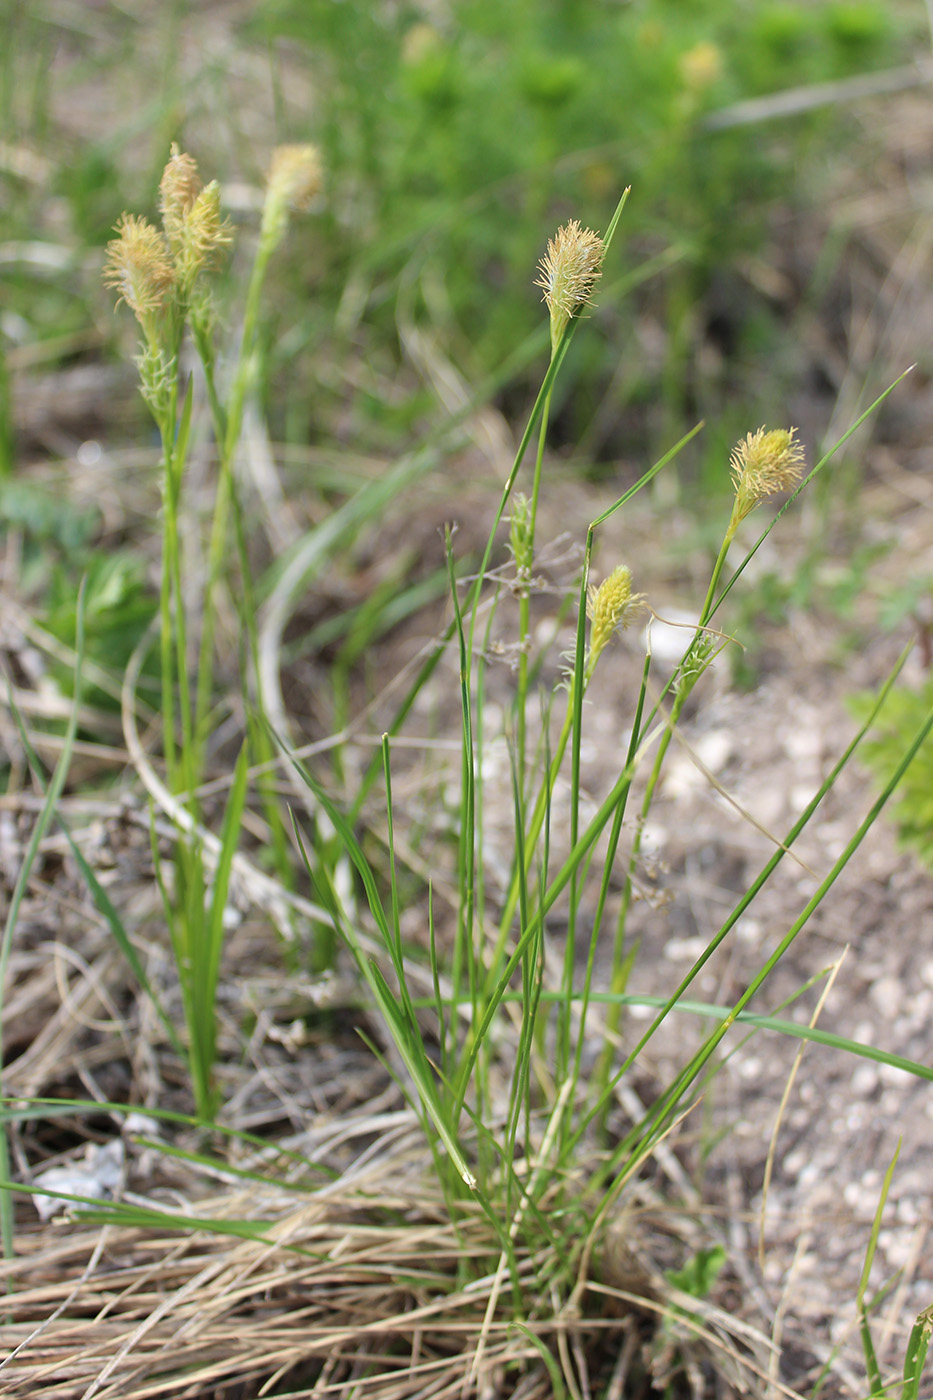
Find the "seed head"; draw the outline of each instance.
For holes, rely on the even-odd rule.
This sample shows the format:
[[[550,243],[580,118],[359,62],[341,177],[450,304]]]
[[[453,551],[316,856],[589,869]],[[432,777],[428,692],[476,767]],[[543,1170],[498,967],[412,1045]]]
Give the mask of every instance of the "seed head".
[[[104,274],[105,284],[118,290],[118,303],[125,300],[145,328],[152,317],[168,305],[174,289],[175,275],[164,236],[144,218],[123,214],[115,228],[119,236],[108,243]]]
[[[169,161],[165,168],[160,185],[160,206],[164,230],[175,268],[181,302],[187,302],[197,276],[201,271],[216,266],[222,249],[231,241],[229,226],[220,214],[220,191],[216,181],[203,188],[196,163],[191,156],[180,152],[178,144],[173,142]]]
[[[308,145],[283,145],[274,151],[268,177],[262,224],[262,236],[276,242],[284,235],[289,210],[304,210],[321,187],[322,181],[321,161],[316,146]]]
[[[176,265],[180,280],[186,289],[190,288],[199,273],[217,266],[223,250],[232,240],[229,223],[222,217],[220,207],[220,187],[215,180],[198,193],[185,216],[180,245],[176,253]]]
[[[795,439],[796,428],[765,431],[763,427],[737,444],[731,455],[730,468],[736,493],[732,522],[733,528],[753,510],[765,496],[793,488],[800,480],[805,460],[803,446]]]
[[[550,312],[552,352],[556,348],[570,319],[585,304],[590,302],[594,285],[601,275],[601,265],[605,249],[602,239],[590,229],[582,229],[578,221],[572,220],[559,229],[555,237],[549,241],[546,255],[540,261],[535,285],[541,287]]]
[[[519,493],[513,499],[510,523],[509,542],[515,560],[518,577],[525,582],[530,578],[533,564],[533,545],[531,504],[523,494]]]
[[[159,205],[164,227],[170,243],[174,243],[174,237],[183,226],[186,217],[202,189],[202,184],[194,157],[181,152],[177,143],[171,143],[170,158],[164,169],[160,184],[160,194]]]
[[[597,587],[591,584],[587,592],[587,615],[591,622],[590,643],[587,671],[591,675],[600,655],[616,631],[626,630],[643,600],[643,595],[632,593],[631,573],[628,567],[620,565]]]
[[[690,694],[701,676],[711,663],[716,653],[716,644],[714,634],[706,630],[697,632],[689,649],[682,661],[674,680],[675,694],[684,701]]]

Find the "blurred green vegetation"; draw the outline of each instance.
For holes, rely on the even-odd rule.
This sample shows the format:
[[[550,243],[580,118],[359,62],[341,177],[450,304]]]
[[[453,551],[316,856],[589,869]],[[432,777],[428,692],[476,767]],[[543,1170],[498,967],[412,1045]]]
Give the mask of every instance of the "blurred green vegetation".
[[[870,768],[878,787],[884,788],[933,705],[933,680],[915,689],[899,688],[888,696],[872,736],[861,746],[860,757]],[[892,804],[892,815],[901,845],[916,852],[926,865],[933,868],[933,742],[926,739],[901,781]],[[875,699],[871,694],[853,696],[849,706],[855,718],[862,723],[870,713]]]
[[[432,24],[413,6],[371,6],[363,0],[273,0],[256,10],[252,31],[300,45],[319,81],[313,134],[322,144],[329,173],[327,300],[337,303],[351,285],[342,325],[349,335],[365,317],[368,336],[391,339],[399,285],[421,287],[425,312],[472,383],[496,368],[540,326],[541,314],[531,290],[531,272],[555,221],[572,214],[599,229],[626,183],[635,188],[620,231],[632,269],[666,253],[672,263],[645,293],[666,340],[661,373],[648,371],[623,319],[606,328],[606,336],[581,338],[556,404],[556,435],[598,453],[616,445],[607,394],[622,407],[653,399],[664,405],[657,436],[682,430],[685,418],[720,407],[699,402],[691,357],[699,333],[711,334],[731,361],[771,356],[780,330],[770,306],[741,279],[718,288],[714,306],[702,306],[715,275],[733,277],[736,258],[760,248],[772,202],[793,199],[793,186],[832,134],[828,110],[777,122],[712,131],[707,115],[744,99],[875,68],[907,55],[909,37],[884,3],[735,4],[717,0],[652,0],[621,6],[600,2],[462,0]]]
[[[118,685],[131,656],[156,613],[157,599],[147,586],[145,563],[140,554],[126,550],[113,552],[94,551],[81,558],[57,563],[51,574],[43,619],[45,629],[70,648],[75,648],[77,631],[78,583],[84,579],[84,619],[85,657],[114,678],[114,687],[108,691],[86,680],[83,689],[85,702],[105,710],[119,711]],[[158,667],[153,653],[146,660],[140,689],[151,699],[156,699]],[[64,695],[73,694],[73,667],[57,663],[51,670]]]
[[[264,384],[274,434],[297,443],[329,436],[350,410],[358,447],[393,447],[437,411],[410,377],[399,385],[399,323],[428,325],[435,348],[474,386],[497,374],[500,401],[509,414],[522,410],[535,375],[510,362],[523,345],[531,361],[545,319],[531,281],[548,236],[568,215],[600,230],[625,184],[634,185],[623,226],[622,286],[606,297],[601,336],[578,338],[553,411],[552,440],[575,445],[581,459],[609,455],[624,442],[657,447],[699,416],[713,417],[736,391],[735,379],[698,370],[694,351],[704,337],[755,392],[762,416],[780,403],[780,384],[759,372],[783,341],[782,310],[747,282],[737,263],[760,248],[774,204],[789,204],[839,136],[833,110],[713,130],[708,117],[743,100],[872,70],[909,58],[924,19],[923,6],[870,0],[816,0],[743,5],[734,0],[646,0],[621,6],[604,0],[460,0],[443,10],[351,0],[267,0],[253,6],[223,53],[197,49],[188,34],[200,8],[177,0],[150,13],[26,6],[0,5],[6,39],[0,62],[0,111],[8,141],[0,164],[2,343],[8,353],[31,341],[78,340],[91,320],[103,336],[115,335],[87,248],[100,248],[123,207],[146,208],[172,138],[190,146],[208,178],[259,180],[268,154],[249,129],[249,104],[228,92],[239,46],[249,57],[259,98],[274,108],[275,140],[314,140],[323,148],[328,191],[308,236],[294,241],[267,307]],[[663,346],[651,356],[632,334],[632,322],[646,308]],[[620,291],[640,285],[637,295],[618,307]],[[35,242],[55,246],[58,257],[43,256]]]
[[[42,600],[41,621],[44,630],[69,649],[76,645],[79,586],[84,579],[84,623],[85,657],[114,677],[109,691],[85,678],[84,699],[89,704],[109,711],[119,711],[119,683],[131,654],[155,615],[157,599],[147,581],[145,557],[137,550],[94,547],[101,525],[99,512],[91,507],[78,507],[64,492],[23,479],[13,478],[0,483],[0,543],[12,532],[16,533],[20,584],[24,593]],[[71,696],[74,678],[70,657],[50,660],[50,671],[64,694]],[[142,689],[147,690],[157,672],[154,657],[145,664]]]

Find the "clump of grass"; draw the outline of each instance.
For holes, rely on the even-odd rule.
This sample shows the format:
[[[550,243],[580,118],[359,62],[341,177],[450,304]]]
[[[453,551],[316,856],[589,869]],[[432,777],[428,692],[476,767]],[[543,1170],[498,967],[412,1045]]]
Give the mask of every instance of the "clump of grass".
[[[209,863],[199,833],[198,789],[204,777],[207,745],[219,718],[215,708],[214,669],[218,594],[231,544],[231,523],[241,573],[235,589],[247,658],[240,684],[248,715],[261,715],[263,706],[257,666],[256,601],[233,469],[247,401],[258,370],[256,346],[263,286],[270,260],[285,234],[291,211],[306,208],[321,186],[321,166],[312,146],[287,146],[276,150],[271,164],[236,357],[225,388],[217,383],[218,335],[210,278],[233,238],[222,212],[219,184],[202,184],[195,159],[174,145],[160,184],[161,229],[142,217],[124,214],[108,247],[104,278],[134,313],[144,336],[137,360],[142,393],[158,429],[161,444],[162,566],[159,612],[162,752],[169,789],[190,819],[175,841],[172,878],[163,878],[156,846],[154,853],[184,1001],[192,1082],[199,1114],[210,1122],[219,1103],[213,1078],[216,1055],[215,1009],[230,875],[246,801],[248,756],[265,763],[273,754],[267,731],[255,721],[240,751],[222,828],[219,856]],[[203,369],[208,408],[217,450],[217,474],[204,584],[199,590],[186,575],[179,533],[194,404],[193,384],[180,385],[180,358],[185,332],[189,332]],[[284,829],[280,812],[265,789],[266,807],[280,863],[284,853]]]
[[[793,428],[759,429],[740,441],[723,469],[724,489],[731,471],[732,503],[704,599],[678,666],[658,684],[649,650],[632,712],[629,749],[594,816],[584,817],[581,765],[585,694],[610,637],[651,601],[634,593],[631,563],[619,563],[597,587],[589,575],[597,529],[674,457],[682,442],[589,526],[577,599],[576,643],[560,694],[552,696],[532,746],[531,655],[528,598],[536,563],[535,522],[544,473],[548,405],[554,384],[626,203],[624,195],[604,240],[571,222],[552,241],[541,273],[551,316],[552,358],[499,502],[480,568],[467,583],[459,581],[450,535],[447,544],[453,631],[460,683],[461,751],[455,905],[446,942],[436,927],[430,889],[422,913],[427,922],[433,996],[418,995],[416,966],[403,943],[392,738],[386,733],[381,749],[389,866],[374,861],[325,780],[296,761],[296,770],[327,815],[355,870],[383,955],[375,959],[360,941],[360,917],[327,871],[307,861],[309,877],[368,985],[410,1102],[420,1117],[452,1220],[466,1223],[481,1208],[499,1247],[489,1318],[506,1298],[517,1324],[534,1310],[542,1270],[565,1307],[580,1297],[607,1247],[606,1227],[643,1167],[685,1112],[717,1049],[845,869],[881,809],[876,803],[776,948],[731,1007],[718,1009],[716,1022],[681,1069],[619,1137],[610,1131],[609,1114],[617,1089],[715,951],[727,938],[816,813],[866,731],[855,738],[734,908],[633,1046],[620,1033],[633,957],[626,927],[642,836],[684,708],[729,638],[716,617],[748,563],[790,503],[825,465],[827,455],[804,477],[803,450]],[[488,567],[511,502],[509,539],[518,597],[518,663],[513,706],[505,729],[512,765],[511,873],[504,900],[495,900],[484,867],[485,792],[481,756],[498,733],[487,701],[488,640],[504,595],[498,579],[486,590]],[[644,782],[639,811],[630,829],[607,984],[599,986],[599,952],[635,779]],[[744,521],[777,492],[790,497],[730,573],[726,571]],[[570,795],[563,857],[555,869],[554,799],[560,775],[568,775]],[[890,796],[933,723],[930,711],[901,757],[881,801]],[[530,497],[512,494],[535,429],[539,435]],[[558,704],[565,713],[552,748],[550,716]],[[562,1384],[574,1390],[574,1367],[561,1357]],[[524,1260],[535,1260],[535,1284],[527,1283]],[[552,930],[559,918],[564,946]]]
[[[497,1249],[486,1317],[492,1320],[507,1297],[510,1316],[521,1326],[536,1306],[523,1261],[531,1259],[566,1305],[586,1286],[605,1248],[605,1228],[639,1171],[690,1103],[690,1093],[720,1044],[850,859],[873,819],[871,814],[773,954],[680,1071],[618,1139],[609,1133],[609,1114],[616,1088],[812,818],[849,754],[842,760],[633,1048],[621,1052],[620,1028],[633,956],[627,925],[641,840],[685,706],[728,639],[713,619],[771,524],[726,582],[726,567],[744,521],[771,495],[802,490],[803,453],[793,429],[759,429],[737,444],[730,463],[733,501],[698,619],[681,660],[651,704],[652,658],[646,655],[625,759],[594,816],[584,819],[581,767],[585,695],[611,637],[651,602],[635,592],[630,562],[619,562],[599,585],[589,575],[597,530],[676,455],[681,442],[591,524],[577,594],[576,642],[563,685],[535,734],[529,681],[533,666],[529,603],[537,556],[536,532],[551,396],[582,311],[590,303],[629,193],[625,191],[604,239],[572,220],[552,238],[538,274],[550,316],[551,360],[496,511],[480,568],[465,588],[458,579],[451,535],[447,541],[453,644],[459,656],[461,735],[459,836],[452,929],[437,929],[430,891],[425,905],[433,994],[424,997],[404,940],[391,737],[386,733],[381,750],[388,861],[374,860],[329,784],[294,758],[294,767],[333,831],[331,842],[310,856],[294,823],[314,892],[353,957],[391,1046],[400,1083],[421,1121],[450,1220],[460,1230],[481,1210]],[[128,218],[111,252],[110,276],[136,312],[146,336],[140,363],[143,389],[162,433],[166,515],[161,625],[166,763],[193,817],[211,697],[212,600],[220,569],[228,510],[237,511],[231,467],[250,370],[249,346],[267,259],[284,232],[288,206],[317,176],[292,152],[274,164],[249,291],[243,342],[228,407],[214,391],[211,310],[193,289],[228,238],[213,195],[207,198],[190,164],[176,152],[163,183],[163,233]],[[203,853],[196,841],[179,839],[175,891],[165,899],[186,1001],[197,1104],[206,1117],[213,1109],[213,1018],[226,887],[246,796],[245,750],[237,766],[210,908],[204,911]],[[195,699],[189,692],[177,518],[191,398],[177,419],[177,358],[182,326],[188,321],[201,354],[221,453]],[[514,852],[508,890],[500,908],[489,892],[482,835],[486,797],[478,755],[496,736],[486,707],[486,646],[503,594],[483,588],[502,521],[511,506],[510,540],[518,599],[518,669],[508,735],[512,763]],[[618,903],[607,986],[598,984],[598,956],[635,778],[644,783]],[[566,853],[555,870],[552,856],[555,786],[569,765],[570,797]],[[528,445],[538,431],[530,496],[512,498]],[[337,872],[338,857],[349,860],[365,902],[364,920]],[[399,712],[400,721],[433,672],[424,667]],[[564,709],[553,750],[547,720],[556,702]],[[496,1047],[506,1033],[515,1047],[505,1066]],[[562,950],[550,930],[558,908],[564,929]],[[177,760],[174,735],[176,685],[181,718]],[[382,954],[374,958],[364,934],[371,929]],[[189,227],[202,208],[207,235]],[[589,889],[597,890],[595,916],[587,916]],[[572,1367],[562,1358],[564,1382],[573,1385]],[[255,646],[255,619],[245,618],[246,629]],[[482,1371],[482,1342],[473,1370]]]

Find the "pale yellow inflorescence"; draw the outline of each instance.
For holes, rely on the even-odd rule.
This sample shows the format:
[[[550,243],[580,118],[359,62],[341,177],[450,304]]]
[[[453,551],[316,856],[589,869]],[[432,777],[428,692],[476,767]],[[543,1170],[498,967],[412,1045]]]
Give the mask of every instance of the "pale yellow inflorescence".
[[[320,157],[316,147],[309,144],[299,145],[283,145],[274,151],[268,179],[269,188],[277,190],[293,209],[301,210],[307,207],[313,197],[321,189],[322,171]]]
[[[616,631],[620,629],[625,630],[643,601],[643,594],[633,594],[630,568],[620,564],[598,587],[590,585],[587,591],[587,614],[591,624],[588,670],[591,674],[600,655]]]
[[[220,210],[220,188],[217,181],[213,181],[199,193],[188,211],[185,223],[186,246],[195,258],[200,259],[199,266],[213,266],[222,247],[232,241],[229,224],[222,218]]]
[[[230,226],[222,217],[220,207],[220,188],[215,180],[203,188],[195,160],[172,143],[169,163],[165,167],[160,185],[160,207],[163,225],[183,294],[187,294],[201,270],[214,267],[224,246],[231,242]]]
[[[178,144],[173,142],[170,148],[170,158],[164,169],[160,184],[160,196],[159,205],[166,233],[171,241],[183,224],[186,215],[203,188],[196,161],[189,154],[181,152]]]
[[[796,438],[796,428],[767,430],[763,427],[756,432],[748,434],[733,450],[730,461],[730,469],[736,493],[732,522],[733,526],[746,517],[765,496],[791,489],[800,481],[805,460],[803,447]]]
[[[322,166],[317,148],[309,143],[279,146],[273,153],[267,183],[267,188],[262,219],[262,236],[274,243],[284,234],[289,212],[304,210],[322,186]]]
[[[123,214],[116,227],[118,237],[108,243],[104,275],[104,282],[118,291],[118,301],[124,301],[142,322],[163,308],[174,289],[175,273],[164,236],[144,218]]]
[[[232,240],[228,223],[221,217],[220,190],[216,181],[203,188],[195,160],[174,143],[160,183],[159,203],[164,232],[155,228],[146,219],[124,214],[117,225],[118,237],[108,244],[104,281],[115,288],[138,317],[150,341],[157,333],[160,312],[183,311],[189,304],[198,274],[215,266],[221,251]]]
[[[550,312],[552,350],[556,348],[570,319],[582,306],[590,301],[593,289],[601,274],[601,266],[605,250],[603,240],[591,230],[582,228],[576,219],[559,228],[555,237],[549,241],[546,254],[539,264],[535,285],[541,287]]]

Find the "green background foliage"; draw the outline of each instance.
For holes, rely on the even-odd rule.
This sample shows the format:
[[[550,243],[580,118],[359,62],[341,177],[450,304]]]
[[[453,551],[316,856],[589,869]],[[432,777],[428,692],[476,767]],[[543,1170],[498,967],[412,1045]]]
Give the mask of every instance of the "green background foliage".
[[[861,758],[869,765],[880,787],[887,781],[933,704],[933,681],[917,689],[903,688],[894,691],[888,696],[871,737],[861,748]],[[902,845],[916,852],[927,865],[933,867],[933,743],[927,740],[902,779],[891,808]],[[857,719],[862,720],[871,712],[872,696],[859,696],[852,699],[850,708]]]

